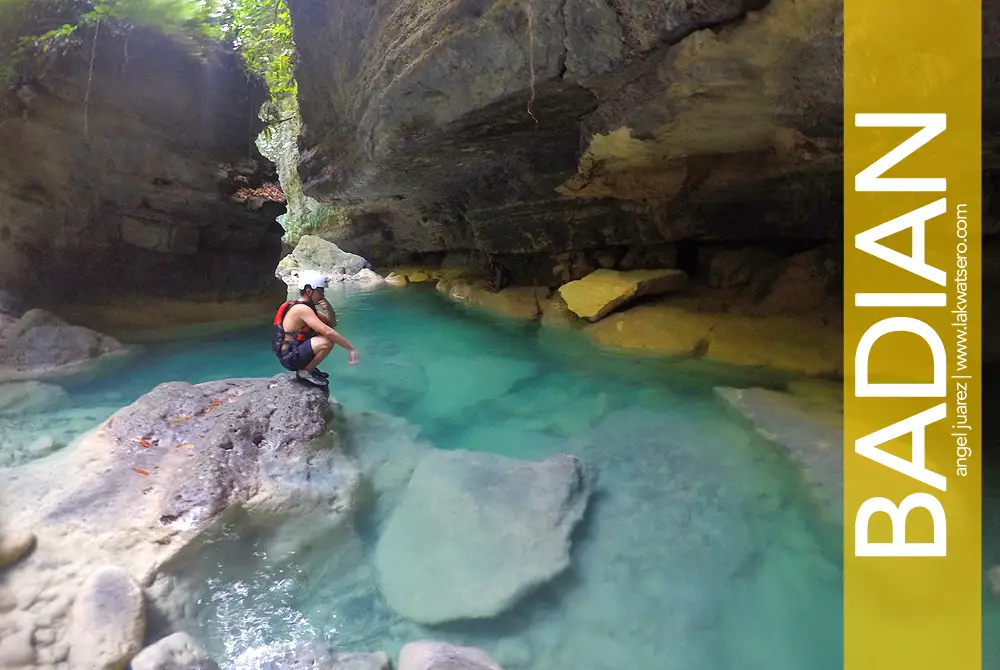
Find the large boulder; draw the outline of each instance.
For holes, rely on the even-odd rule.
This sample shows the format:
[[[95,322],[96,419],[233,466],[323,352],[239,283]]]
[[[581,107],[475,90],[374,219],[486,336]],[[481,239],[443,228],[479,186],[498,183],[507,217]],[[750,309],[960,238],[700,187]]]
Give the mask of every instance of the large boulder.
[[[382,591],[390,606],[407,619],[426,624],[493,617],[510,608],[534,590],[563,572],[570,564],[571,534],[584,516],[594,483],[594,472],[575,457],[559,455],[540,462],[525,462],[483,452],[434,450],[424,457],[416,468],[396,510],[388,522],[377,546],[375,561]]]
[[[586,323],[584,331],[597,342],[610,348],[686,357],[701,357],[738,366],[767,368],[803,374],[832,376],[843,374],[843,333],[835,314],[824,313],[806,314],[754,315],[714,309],[702,311],[695,305],[655,303],[635,306],[625,311],[611,314],[597,323]]]
[[[338,408],[322,390],[296,382],[292,376],[283,374],[270,378],[230,379],[197,385],[175,381],[159,385],[60,452],[17,468],[0,469],[0,512],[6,535],[31,530],[38,538],[36,551],[9,569],[9,585],[16,600],[23,605],[17,629],[46,630],[52,644],[38,650],[38,658],[52,664],[65,660],[69,650],[65,641],[73,594],[98,566],[115,564],[148,589],[159,616],[162,611],[153,591],[161,576],[235,525],[274,560],[285,560],[318,539],[357,544],[353,521],[361,475],[356,465],[343,453],[333,421]],[[9,624],[0,613],[0,629]]]
[[[124,670],[129,661],[141,649],[146,629],[146,616],[144,596],[141,589],[127,572],[117,567],[109,566],[100,569],[90,576],[77,596],[72,610],[68,638],[70,645],[70,662],[73,667],[97,670]]]
[[[118,412],[71,447],[49,457],[9,471],[0,470],[0,512],[17,527],[32,527],[46,548],[46,569],[112,558],[146,583],[161,565],[235,509],[260,530],[267,549],[275,553],[293,551],[298,543],[313,535],[342,528],[350,530],[360,473],[341,451],[336,434],[327,432],[334,410],[323,391],[297,383],[287,374],[271,378],[233,379],[194,385],[181,382],[165,383]]]
[[[317,236],[304,235],[300,239],[293,251],[280,261],[275,271],[275,276],[282,280],[290,289],[295,287],[299,274],[304,271],[318,271],[328,276],[331,281],[351,281],[364,284],[381,282],[382,278],[372,272],[370,263],[362,257],[344,251],[335,244]]]
[[[124,346],[113,338],[79,326],[72,325],[50,313],[40,309],[34,309],[27,312],[17,321],[9,324],[0,331],[0,378],[9,377],[16,378],[51,373],[74,367],[108,354],[123,353]]]
[[[500,666],[488,655],[480,649],[453,645],[441,642],[427,641],[410,642],[401,649],[398,670],[503,670]]]
[[[599,269],[578,280],[572,281],[560,287],[559,292],[570,310],[578,316],[594,322],[636,298],[679,291],[686,287],[688,277],[684,271],[674,269],[652,270],[638,270],[625,272],[603,269]]]

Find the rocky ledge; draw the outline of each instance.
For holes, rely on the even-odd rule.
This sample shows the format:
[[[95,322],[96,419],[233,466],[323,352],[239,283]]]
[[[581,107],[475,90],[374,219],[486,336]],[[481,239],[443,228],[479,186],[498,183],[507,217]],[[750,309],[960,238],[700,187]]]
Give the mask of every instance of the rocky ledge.
[[[270,378],[230,379],[194,385],[177,381],[161,384],[60,451],[18,467],[0,469],[0,571],[0,668],[38,667],[47,669],[162,670],[217,667],[196,640],[175,629],[189,618],[204,579],[184,582],[187,566],[223,533],[237,532],[274,561],[299,560],[317,546],[324,567],[336,558],[351,566],[360,543],[355,528],[356,515],[371,504],[385,529],[376,569],[393,608],[413,622],[471,619],[499,615],[568,567],[572,532],[587,508],[593,472],[577,459],[562,455],[535,464],[468,452],[442,452],[408,438],[395,419],[372,416],[349,417],[321,391],[283,374]],[[392,666],[386,653],[344,654],[315,646],[312,651],[257,648],[230,662],[278,670],[297,670],[307,658],[330,670],[384,670]],[[402,649],[398,667],[403,670],[498,670],[499,666],[481,651],[425,640]],[[519,531],[489,538],[480,528],[513,523]],[[424,566],[414,582],[411,568]]]
[[[836,377],[843,375],[842,313],[834,248],[821,247],[786,257],[764,248],[720,250],[708,257],[696,281],[678,267],[622,271],[571,263],[580,279],[527,286],[502,286],[480,269],[468,264],[468,255],[448,254],[438,266],[400,266],[390,270],[385,280],[392,285],[431,284],[450,298],[516,319],[537,320],[547,326],[568,327],[582,331],[598,343],[613,349],[646,354],[707,359],[740,366],[769,368],[785,372]],[[670,257],[659,261],[669,265]]]

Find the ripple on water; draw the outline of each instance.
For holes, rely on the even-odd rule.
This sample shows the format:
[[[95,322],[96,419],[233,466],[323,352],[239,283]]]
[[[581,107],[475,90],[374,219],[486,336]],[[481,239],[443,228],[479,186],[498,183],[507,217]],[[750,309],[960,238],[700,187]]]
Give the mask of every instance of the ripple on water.
[[[831,531],[821,526],[785,456],[717,402],[713,386],[780,385],[782,379],[685,362],[661,363],[601,352],[571,332],[549,331],[478,315],[427,292],[410,290],[333,294],[342,332],[361,350],[362,364],[348,369],[341,351],[325,367],[332,375],[332,393],[351,411],[373,410],[404,417],[436,448],[484,450],[534,460],[565,450],[596,465],[599,490],[576,542],[570,571],[495,621],[428,629],[399,619],[382,600],[370,559],[380,519],[367,524],[356,560],[340,561],[341,547],[315,546],[287,561],[272,560],[249,538],[225,535],[201,548],[192,562],[176,569],[177,596],[187,598],[169,623],[197,634],[228,668],[262,666],[274,644],[321,641],[345,651],[397,651],[406,642],[423,636],[481,646],[509,670],[602,670],[628,667],[682,670],[831,670],[842,666],[839,558],[828,550]],[[124,372],[65,384],[77,406],[102,406],[111,392],[129,402],[162,381],[269,375],[279,372],[267,346],[267,324],[255,329],[151,345],[147,355],[128,363]]]

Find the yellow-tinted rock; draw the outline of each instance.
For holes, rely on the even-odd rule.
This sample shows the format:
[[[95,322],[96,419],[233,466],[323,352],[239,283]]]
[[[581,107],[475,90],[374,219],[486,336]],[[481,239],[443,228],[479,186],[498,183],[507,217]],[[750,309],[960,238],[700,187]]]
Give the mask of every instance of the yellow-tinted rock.
[[[664,306],[639,306],[625,312],[615,314],[599,322],[585,327],[585,331],[598,342],[605,346],[679,356],[697,355],[705,349],[714,323],[713,315],[701,314]]]
[[[422,270],[415,270],[412,274],[404,275],[410,282],[416,283],[420,283],[427,282],[432,280],[431,276],[426,271]]]
[[[574,313],[570,311],[564,300],[557,291],[548,299],[540,302],[540,306],[542,313],[541,320],[542,326],[574,326],[582,322]]]
[[[571,311],[581,317],[593,321],[598,321],[618,307],[639,296],[654,295],[682,290],[687,284],[687,275],[683,271],[674,269],[654,270],[640,270],[625,272],[603,269],[592,272],[582,279],[570,282],[560,287],[559,291]]]
[[[471,269],[460,267],[435,267],[413,266],[400,266],[400,267],[391,268],[391,273],[404,278],[411,283],[416,283],[437,282],[444,279],[457,279],[467,275],[471,274]]]
[[[730,315],[719,315],[708,350],[709,357],[716,360],[746,366],[760,366],[812,375],[843,374],[842,358],[843,344],[842,335],[838,330],[826,325],[818,317],[793,315],[782,316],[753,317]]]
[[[541,313],[540,302],[548,297],[549,291],[547,287],[528,286],[520,287],[509,287],[495,293],[488,290],[481,283],[460,279],[443,279],[437,284],[437,289],[451,298],[481,307],[508,317],[522,319],[537,319]]]
[[[406,275],[400,274],[396,272],[390,272],[385,278],[386,283],[397,286],[403,286],[408,285],[409,281]]]
[[[602,345],[619,348],[678,356],[702,356],[717,361],[743,366],[758,366],[792,372],[817,375],[823,374],[842,375],[842,335],[838,328],[826,324],[817,316],[781,316],[755,317],[724,313],[698,313],[668,305],[642,305],[586,327],[586,332]]]

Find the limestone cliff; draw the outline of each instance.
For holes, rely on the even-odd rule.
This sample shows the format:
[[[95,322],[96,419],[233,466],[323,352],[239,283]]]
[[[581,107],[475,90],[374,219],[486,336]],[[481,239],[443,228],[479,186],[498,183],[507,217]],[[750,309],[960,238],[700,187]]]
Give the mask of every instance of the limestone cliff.
[[[841,219],[842,4],[836,0],[413,0],[331,3],[320,0],[289,0],[300,57],[297,73],[303,124],[300,171],[304,193],[321,201],[357,204],[365,210],[335,237],[337,244],[378,261],[391,250],[428,252],[469,248],[499,254],[608,248],[692,240],[816,242],[838,239]]]
[[[301,237],[318,230],[331,231],[344,224],[344,213],[342,208],[325,205],[302,193],[301,182],[298,173],[299,150],[297,141],[301,130],[301,122],[295,97],[276,103],[269,103],[263,107],[261,117],[267,125],[257,139],[257,145],[263,155],[275,163],[283,192],[287,201],[287,211],[277,219],[284,232],[284,242],[291,246],[296,245]]]
[[[161,35],[136,31],[127,38],[83,30],[78,46],[63,53],[54,50],[20,65],[19,79],[0,105],[0,286],[58,301],[96,299],[105,294],[234,297],[258,292],[273,282],[273,268],[281,256],[281,229],[274,219],[285,209],[278,189],[276,197],[260,197],[254,189],[278,182],[272,166],[253,145],[261,126],[257,114],[267,92],[246,74],[238,55],[218,49],[201,58]]]

